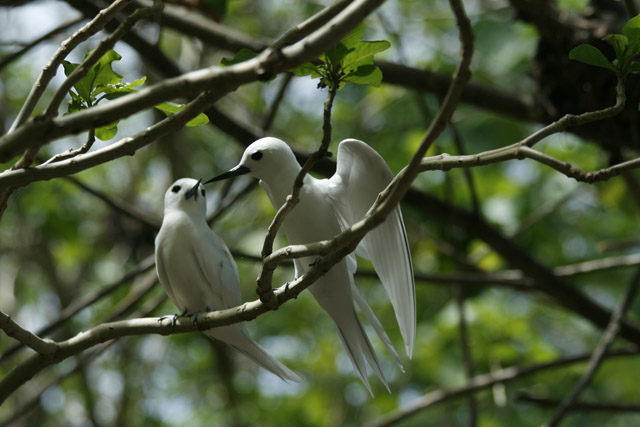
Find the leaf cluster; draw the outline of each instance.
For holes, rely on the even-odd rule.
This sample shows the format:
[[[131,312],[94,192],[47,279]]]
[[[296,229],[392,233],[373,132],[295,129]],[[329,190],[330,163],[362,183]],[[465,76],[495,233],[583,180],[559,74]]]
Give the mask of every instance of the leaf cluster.
[[[123,76],[112,69],[113,62],[118,61],[122,58],[115,50],[110,50],[104,54],[74,86],[69,92],[71,99],[68,104],[67,114],[87,109],[97,104],[104,99],[111,100],[137,91],[137,87],[145,83],[146,75],[132,82],[122,83]],[[117,132],[118,121],[113,122],[95,129],[95,136],[102,140],[108,140],[113,138]],[[166,102],[153,106],[167,115],[180,111],[185,105]],[[187,126],[199,126],[209,123],[208,117],[203,113],[187,123]],[[80,64],[63,61],[65,75],[69,77]]]
[[[319,87],[334,85],[341,89],[346,82],[361,85],[371,85],[376,87],[380,86],[382,79],[382,72],[373,62],[374,55],[389,48],[391,44],[387,41],[365,41],[361,40],[364,35],[364,25],[360,25],[337,44],[322,55],[317,64],[308,62],[294,69],[293,73],[298,76],[311,76],[311,78],[320,78]]]
[[[613,61],[610,61],[601,50],[594,46],[589,44],[581,44],[572,49],[569,54],[570,58],[587,64],[604,68],[611,70],[623,76],[630,72],[640,72],[640,62],[633,62],[640,54],[640,14],[626,22],[621,34],[609,34],[602,39],[610,41],[613,47],[616,57]]]

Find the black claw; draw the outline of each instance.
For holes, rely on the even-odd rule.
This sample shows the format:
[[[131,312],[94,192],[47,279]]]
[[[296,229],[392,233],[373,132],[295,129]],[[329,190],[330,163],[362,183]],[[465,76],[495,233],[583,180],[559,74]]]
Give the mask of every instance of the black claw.
[[[167,318],[171,317],[171,323],[172,329],[175,328],[177,319],[180,316],[177,314],[173,314],[175,315],[165,315],[159,318],[158,321],[160,323]]]
[[[313,268],[314,267],[320,262],[321,258],[319,257],[317,257],[314,261],[313,263],[309,264],[309,267]]]
[[[193,317],[193,324],[196,325],[198,324],[198,317],[200,313],[199,311],[197,312],[195,312],[188,315],[187,317]]]

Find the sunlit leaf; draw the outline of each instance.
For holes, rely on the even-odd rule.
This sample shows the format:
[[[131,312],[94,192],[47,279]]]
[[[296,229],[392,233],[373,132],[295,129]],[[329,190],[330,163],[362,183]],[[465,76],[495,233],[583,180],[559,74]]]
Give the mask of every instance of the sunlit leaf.
[[[376,87],[380,86],[383,77],[380,68],[375,65],[371,64],[359,66],[356,70],[344,77],[343,81],[361,85],[371,85]]]
[[[112,139],[116,135],[118,128],[117,130],[118,121],[112,123],[95,129],[95,136],[99,139],[105,141]]]
[[[374,55],[389,48],[391,44],[387,41],[360,41],[354,45],[353,50],[348,53],[344,58],[343,63],[343,68],[345,71],[354,70],[363,65],[372,64]]]
[[[157,109],[168,115],[176,113],[182,110],[185,106],[184,104],[180,104],[180,105],[167,102],[153,106]],[[190,127],[199,126],[209,123],[209,119],[203,112],[188,122],[186,126]]]
[[[118,53],[113,50],[110,50],[102,56],[98,62],[92,67],[95,73],[95,77],[93,83],[96,93],[100,93],[106,85],[114,85],[122,81],[123,77],[112,69],[112,64],[114,61],[118,61],[122,58]]]

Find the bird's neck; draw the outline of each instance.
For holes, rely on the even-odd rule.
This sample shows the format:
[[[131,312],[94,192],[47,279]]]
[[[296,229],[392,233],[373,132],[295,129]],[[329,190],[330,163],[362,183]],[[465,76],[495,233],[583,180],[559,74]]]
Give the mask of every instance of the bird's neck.
[[[270,189],[276,202],[281,206],[285,201],[287,196],[291,194],[295,180],[302,168],[296,163],[295,165],[280,169],[277,173],[270,177],[268,181],[265,181]],[[305,177],[305,182],[309,179],[309,175]]]

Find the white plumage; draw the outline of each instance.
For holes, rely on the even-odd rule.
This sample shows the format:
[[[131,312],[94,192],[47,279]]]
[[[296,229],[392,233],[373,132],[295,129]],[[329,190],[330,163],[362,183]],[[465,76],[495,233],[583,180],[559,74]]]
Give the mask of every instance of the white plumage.
[[[191,313],[202,313],[212,310],[224,309],[240,305],[242,301],[237,267],[225,243],[208,226],[206,220],[206,202],[204,186],[194,179],[183,178],[176,181],[165,193],[163,222],[155,242],[155,253],[157,274],[168,296],[179,309]],[[270,355],[249,337],[244,322],[232,325],[214,328],[205,332],[207,336],[223,341],[237,349],[259,365],[277,375],[284,380],[301,381],[299,376]]]
[[[339,144],[337,159],[337,172],[329,179],[317,179],[309,175],[305,177],[298,204],[285,219],[283,226],[291,244],[303,244],[329,239],[362,218],[380,193],[391,180],[393,175],[380,155],[365,143],[354,139],[348,139]],[[395,360],[400,364],[398,356],[382,326],[355,285],[353,278],[356,268],[355,256],[353,254],[340,262],[310,287],[310,291],[319,304],[333,319],[349,355],[360,377],[371,393],[366,370],[365,358],[381,381],[388,387],[375,353],[355,311],[354,303],[359,306]],[[362,240],[356,251],[358,255],[371,260],[385,288],[395,311],[407,355],[412,357],[415,338],[416,318],[415,287],[410,253],[401,213],[397,207],[389,217]],[[239,164],[230,171],[208,181],[215,181],[247,173],[259,179],[262,186],[276,209],[283,205],[301,168],[289,146],[279,139],[269,137],[258,140],[247,147]],[[304,274],[314,262],[314,256],[295,260],[296,277]]]

